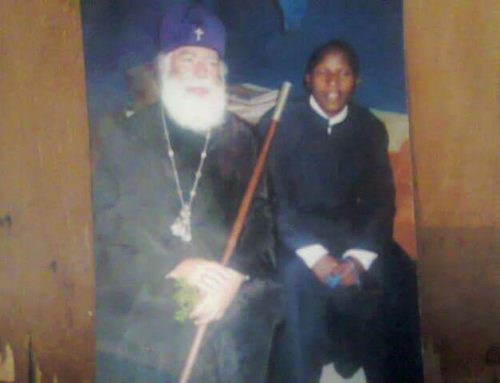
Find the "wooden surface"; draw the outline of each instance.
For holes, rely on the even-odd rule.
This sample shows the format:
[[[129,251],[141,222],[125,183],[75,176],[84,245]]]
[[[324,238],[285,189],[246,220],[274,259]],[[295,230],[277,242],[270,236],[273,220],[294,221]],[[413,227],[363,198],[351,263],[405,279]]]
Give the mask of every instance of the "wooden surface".
[[[499,187],[500,183],[499,160],[499,86],[500,8],[495,1],[442,0],[438,1],[408,0],[405,4],[406,51],[409,86],[411,127],[417,194],[417,235],[419,251],[419,272],[424,336],[432,341],[441,357],[441,365],[445,381],[457,383],[468,377],[479,383],[485,373],[484,357],[489,344],[500,341],[500,259],[499,232],[500,210]]]
[[[87,122],[82,41],[78,1],[29,1],[1,0],[0,5],[0,172],[2,177],[0,185],[0,351],[8,344],[12,346],[17,382],[26,382],[28,378],[28,362],[30,343],[33,363],[39,368],[43,382],[53,382],[56,375],[59,382],[77,383],[92,380],[93,343],[93,269]]]
[[[78,1],[27,1],[4,0],[0,2],[0,147],[0,258],[0,359],[4,365],[6,345],[12,346],[17,382],[27,382],[29,344],[45,381],[78,382],[91,381],[94,340],[92,323],[93,299],[92,253],[87,124],[83,59]],[[417,192],[417,223],[419,246],[419,268],[424,336],[432,341],[441,358],[440,365],[447,381],[460,382],[455,376],[471,376],[472,381],[484,372],[482,362],[486,349],[491,342],[500,340],[498,321],[500,314],[499,200],[497,187],[500,183],[497,155],[499,144],[498,98],[499,84],[499,8],[495,1],[409,0],[405,2],[405,21],[411,120]]]
[[[498,3],[491,1],[468,1],[444,0],[432,3],[424,0],[415,0],[406,2],[406,34],[407,62],[410,92],[410,112],[413,124],[414,149],[418,175],[419,198],[422,202],[419,213],[420,225],[439,227],[476,227],[498,225],[500,221],[498,184],[500,180],[498,160],[499,130],[499,71],[500,59],[499,50],[500,20]]]

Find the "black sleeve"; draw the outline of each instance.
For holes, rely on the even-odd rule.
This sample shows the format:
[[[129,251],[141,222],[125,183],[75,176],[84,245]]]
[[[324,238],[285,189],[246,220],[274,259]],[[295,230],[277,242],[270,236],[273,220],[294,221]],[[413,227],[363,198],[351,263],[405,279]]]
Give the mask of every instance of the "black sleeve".
[[[364,166],[362,172],[354,189],[357,205],[357,212],[355,224],[355,242],[351,246],[368,250],[381,254],[392,239],[393,223],[395,212],[395,190],[388,152],[388,135],[384,125],[372,115],[372,120],[368,130],[365,135]]]
[[[314,233],[311,229],[310,220],[314,219],[316,223],[323,220],[319,217],[312,217],[298,211],[292,202],[294,190],[290,166],[290,156],[293,155],[294,148],[300,139],[301,131],[295,117],[285,113],[278,127],[274,141],[272,144],[268,160],[268,180],[272,203],[277,229],[277,233],[280,239],[287,248],[294,251],[301,248],[309,245],[318,244],[322,242]],[[262,140],[269,125],[271,114],[268,114],[263,118],[259,127],[259,132]],[[323,221],[322,225],[328,225],[328,221]]]
[[[117,225],[117,216],[115,207],[119,201],[120,193],[119,170],[117,153],[117,146],[114,141],[120,141],[121,137],[120,132],[115,131],[97,148],[93,148],[94,165],[92,171],[92,198],[93,220],[96,246],[98,256],[103,242],[107,242],[112,235],[114,229]],[[118,140],[114,139],[118,136]]]

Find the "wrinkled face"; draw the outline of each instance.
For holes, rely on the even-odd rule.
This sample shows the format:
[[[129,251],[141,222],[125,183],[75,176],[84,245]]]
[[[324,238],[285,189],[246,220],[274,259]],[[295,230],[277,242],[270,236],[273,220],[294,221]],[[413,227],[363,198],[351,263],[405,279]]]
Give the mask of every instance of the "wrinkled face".
[[[326,54],[320,62],[315,67],[312,72],[306,75],[306,83],[311,91],[315,99],[326,114],[332,117],[339,113],[350,100],[352,97],[356,87],[357,79],[345,55],[342,51],[333,51]]]
[[[188,46],[179,48],[171,53],[170,75],[174,78],[181,81],[186,81],[188,85],[185,91],[203,97],[208,96],[208,91],[204,88],[203,84],[212,85],[218,85],[221,83],[220,68],[220,61],[217,52],[211,49],[200,47],[190,47]],[[190,81],[193,83],[189,85]]]

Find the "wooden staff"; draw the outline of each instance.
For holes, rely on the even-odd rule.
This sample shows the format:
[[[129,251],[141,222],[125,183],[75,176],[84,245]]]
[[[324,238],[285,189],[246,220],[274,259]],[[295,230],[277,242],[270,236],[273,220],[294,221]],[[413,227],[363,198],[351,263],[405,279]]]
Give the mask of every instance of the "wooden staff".
[[[287,99],[291,86],[291,82],[285,82],[282,86],[280,92],[272,118],[271,123],[255,167],[239,209],[236,219],[234,223],[221,260],[221,265],[226,265],[233,254],[240,236],[254,195],[265,166],[266,159]],[[180,378],[179,383],[188,383],[195,362],[200,350],[203,339],[207,329],[207,324],[199,326],[192,344]]]

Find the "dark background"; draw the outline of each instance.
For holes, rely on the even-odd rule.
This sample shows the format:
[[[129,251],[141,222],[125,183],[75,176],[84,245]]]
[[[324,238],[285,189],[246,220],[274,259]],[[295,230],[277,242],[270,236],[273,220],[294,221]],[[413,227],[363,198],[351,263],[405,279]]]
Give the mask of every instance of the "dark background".
[[[229,83],[250,82],[277,89],[284,80],[292,80],[295,95],[303,94],[302,77],[307,59],[315,47],[333,38],[345,39],[353,44],[361,59],[362,83],[356,95],[357,101],[368,106],[395,112],[406,112],[403,40],[402,0],[205,0],[201,2],[218,14],[227,28],[228,42],[226,58],[229,68]],[[126,87],[124,73],[126,69],[154,59],[156,54],[157,30],[165,10],[174,3],[187,2],[180,0],[85,0],[81,2],[86,60],[88,101],[91,120],[105,113],[112,112],[124,106],[127,101]]]

